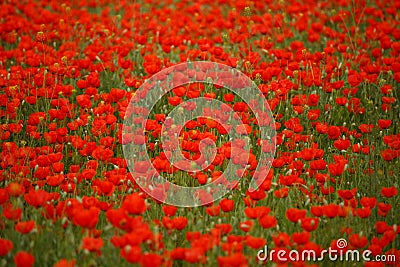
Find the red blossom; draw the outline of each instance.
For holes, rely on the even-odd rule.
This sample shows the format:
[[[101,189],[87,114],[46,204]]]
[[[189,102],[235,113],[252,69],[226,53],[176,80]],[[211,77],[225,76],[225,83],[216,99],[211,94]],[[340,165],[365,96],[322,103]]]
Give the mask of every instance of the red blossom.
[[[23,251],[19,251],[14,257],[14,262],[17,267],[32,267],[35,261],[35,257],[31,254],[27,252]]]
[[[12,250],[14,246],[12,241],[8,240],[9,239],[0,238],[0,256],[4,256],[6,255]]]

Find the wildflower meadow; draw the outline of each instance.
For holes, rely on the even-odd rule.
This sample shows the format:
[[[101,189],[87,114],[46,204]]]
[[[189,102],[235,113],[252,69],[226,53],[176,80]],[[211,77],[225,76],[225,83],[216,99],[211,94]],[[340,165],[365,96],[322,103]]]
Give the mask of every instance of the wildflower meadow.
[[[400,266],[400,105],[400,1],[394,0],[212,0],[73,0],[69,1],[41,0],[2,0],[0,4],[0,266],[28,267],[33,266],[82,267],[113,266],[238,266]]]

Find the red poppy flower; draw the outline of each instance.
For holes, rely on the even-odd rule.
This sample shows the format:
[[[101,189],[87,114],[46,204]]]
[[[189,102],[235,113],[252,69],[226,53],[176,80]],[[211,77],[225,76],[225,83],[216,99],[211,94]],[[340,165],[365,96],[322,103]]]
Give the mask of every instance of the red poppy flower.
[[[247,221],[241,222],[239,223],[239,227],[242,231],[247,232],[249,232],[252,228],[254,223],[252,221],[248,220]]]
[[[284,247],[289,245],[290,243],[290,237],[287,233],[281,232],[272,237],[274,243],[276,247]]]
[[[236,133],[240,135],[249,135],[252,131],[253,130],[251,126],[247,124],[242,124],[244,125],[240,125],[236,127]]]
[[[258,189],[256,190],[252,192],[251,193],[248,189],[246,192],[246,196],[247,195],[253,200],[259,201],[260,200],[264,199],[266,196],[266,192],[264,190]]]
[[[211,216],[219,216],[221,208],[221,206],[218,206],[214,205],[206,208],[206,213]]]
[[[350,86],[355,87],[359,85],[362,81],[362,79],[360,75],[358,74],[352,74],[354,75],[349,75],[348,80],[348,81],[350,85]]]
[[[203,248],[199,247],[195,247],[193,248],[192,248],[185,250],[184,255],[184,260],[190,263],[194,263],[199,262],[201,261],[204,255],[204,253]]]
[[[242,252],[236,252],[228,256],[218,256],[217,259],[218,262],[218,266],[222,267],[237,266],[246,266],[247,264],[247,260],[245,256],[244,256]]]
[[[100,209],[96,207],[91,207],[88,209],[77,209],[74,213],[72,219],[73,223],[78,226],[90,229],[93,229],[97,225],[99,217],[100,211]]]
[[[327,131],[329,138],[330,139],[334,139],[334,140],[339,138],[341,133],[340,128],[336,126],[329,126]]]
[[[316,129],[318,133],[324,134],[328,132],[329,126],[325,124],[319,123],[316,124]]]
[[[377,199],[374,197],[362,197],[360,201],[360,202],[363,207],[367,207],[371,208],[375,207],[377,203]]]
[[[274,216],[270,215],[266,215],[259,217],[258,220],[259,223],[262,228],[266,228],[266,229],[275,227],[277,224],[277,220]]]
[[[122,258],[124,258],[127,262],[132,263],[137,263],[140,261],[142,253],[141,248],[138,246],[128,246],[130,247],[126,247],[120,250],[120,254]]]
[[[320,117],[321,111],[318,109],[314,110],[309,110],[307,113],[307,118],[310,120],[316,120]]]
[[[174,216],[176,214],[177,208],[178,207],[172,206],[163,206],[162,209],[163,213],[167,216]]]
[[[215,229],[218,229],[222,235],[225,235],[231,232],[233,228],[231,224],[217,224],[215,227]]]
[[[33,255],[27,252],[23,251],[19,251],[14,257],[14,262],[17,267],[30,267],[34,265],[35,259]]]
[[[360,124],[362,125],[358,125],[360,126],[358,127],[362,133],[371,133],[373,128],[374,128],[374,125],[372,124]]]
[[[46,167],[50,166],[51,162],[48,156],[49,155],[39,155],[36,159],[36,163],[37,163],[39,167]]]
[[[398,189],[394,186],[390,187],[383,187],[381,190],[381,194],[383,197],[390,198],[396,196],[398,193]]]
[[[378,234],[382,234],[386,232],[387,231],[393,230],[391,229],[393,228],[389,226],[386,222],[382,221],[379,221],[375,223],[375,227]]]
[[[78,104],[81,108],[90,108],[92,107],[92,103],[89,95],[78,95],[76,98],[76,100]]]
[[[390,149],[386,149],[386,150],[380,152],[380,153],[382,157],[385,161],[391,161],[399,156],[399,153],[395,150]]]
[[[392,124],[392,120],[388,119],[389,120],[379,119],[378,121],[378,125],[380,129],[385,129],[389,128]]]
[[[102,238],[98,238],[88,237],[89,236],[82,238],[82,243],[81,248],[90,252],[95,252],[98,254],[96,255],[101,255],[101,251],[100,250],[102,247],[104,243]]]
[[[181,86],[174,88],[172,91],[176,96],[181,97],[185,96],[187,91],[187,90],[184,86]]]
[[[230,199],[222,199],[219,204],[222,210],[222,211],[227,212],[229,212],[233,210],[234,206],[234,201]]]
[[[344,106],[347,102],[347,98],[345,97],[337,97],[339,98],[335,98],[337,99],[335,100],[338,105],[340,106]]]
[[[162,266],[163,260],[162,256],[159,255],[154,253],[149,253],[147,254],[143,254],[140,260],[141,265],[145,267],[155,267]]]
[[[286,212],[286,216],[288,220],[295,223],[299,222],[301,219],[305,218],[306,214],[306,210],[302,210],[295,208],[289,208]]]
[[[9,239],[0,238],[0,256],[4,256],[8,254],[13,248],[13,245],[12,241],[8,240]]]
[[[356,248],[361,248],[365,247],[368,243],[368,239],[365,237],[358,234],[352,234],[351,236],[350,234],[349,240],[350,244]]]
[[[27,204],[32,206],[36,208],[38,208],[44,205],[44,204],[51,199],[51,195],[47,192],[41,189],[40,189],[36,191],[34,190],[30,190],[26,195],[25,193],[24,198]]]
[[[141,173],[146,173],[150,166],[150,162],[148,161],[138,161],[140,162],[135,162],[134,168],[136,172]]]
[[[336,204],[328,204],[323,207],[323,215],[324,215],[329,218],[333,218],[337,216],[338,216],[339,210],[340,207]]]
[[[310,168],[313,170],[324,170],[326,167],[326,162],[322,159],[316,159],[318,160],[314,160],[310,162]]]
[[[23,194],[24,194],[25,190],[24,186],[20,184],[15,182],[10,182],[7,187],[7,191],[10,196],[17,197]]]
[[[46,178],[46,183],[50,186],[54,187],[58,186],[64,181],[65,177],[64,175],[58,174],[60,175],[48,176]]]
[[[332,163],[328,164],[328,169],[331,175],[334,176],[338,176],[342,175],[345,169],[345,164],[344,162],[340,162],[338,163]]]
[[[114,227],[122,229],[125,229],[127,223],[129,219],[128,215],[124,209],[120,208],[118,209],[111,209],[106,212],[106,217],[107,219]]]
[[[171,259],[182,260],[184,259],[185,255],[185,249],[180,247],[176,247],[178,248],[175,248],[170,251],[170,255]]]
[[[292,239],[296,244],[300,245],[305,244],[309,241],[310,237],[310,235],[309,231],[304,231],[302,232],[296,232],[292,234]]]
[[[188,221],[186,217],[176,217],[171,220],[172,228],[176,229],[177,230],[182,230],[187,226],[188,222]]]
[[[55,263],[53,267],[75,267],[75,262],[77,261],[73,260],[62,259],[60,260],[59,261]]]
[[[345,200],[348,200],[353,199],[356,194],[357,190],[357,188],[355,188],[351,190],[338,190],[337,192],[339,196],[340,197]]]
[[[258,206],[258,207],[251,208],[253,207],[246,207],[244,210],[244,214],[245,212],[246,216],[252,219],[263,217],[263,216],[268,215],[269,211],[270,213],[270,208],[263,206]]]
[[[143,198],[137,194],[133,194],[126,196],[122,204],[122,206],[129,214],[138,215],[139,215],[145,212],[146,208],[146,204]]]
[[[301,219],[301,227],[306,231],[310,232],[316,230],[318,226],[319,220],[319,218],[312,218],[306,217]]]
[[[378,214],[381,216],[385,217],[388,213],[391,210],[392,206],[391,204],[388,204],[381,202],[378,205]]]
[[[3,207],[3,215],[6,219],[11,220],[17,221],[21,219],[22,215],[22,209],[17,207],[15,208],[10,204]]]
[[[286,198],[288,196],[289,188],[287,187],[279,189],[278,189],[274,191],[274,196],[278,198]]]
[[[9,200],[9,195],[7,190],[6,189],[0,188],[0,205],[1,205],[8,202]]]
[[[371,214],[372,213],[370,208],[368,207],[365,207],[357,209],[355,211],[357,215],[361,218],[368,218]]]
[[[254,237],[249,235],[250,236],[246,236],[245,240],[245,244],[249,247],[253,249],[258,249],[264,247],[265,243],[266,245],[266,240],[263,238],[258,237]]]
[[[20,233],[25,234],[29,233],[33,230],[35,226],[35,222],[31,220],[24,222],[18,222],[15,226],[15,230]]]
[[[333,144],[335,148],[341,151],[344,151],[348,149],[351,144],[350,140],[346,139],[339,139],[335,140]]]
[[[94,149],[92,153],[92,157],[98,160],[105,161],[109,160],[114,154],[114,153],[111,149],[103,147],[104,146],[100,146],[95,149]]]
[[[168,99],[168,103],[173,106],[177,106],[183,102],[181,98],[179,96],[175,96],[173,97],[169,97]]]

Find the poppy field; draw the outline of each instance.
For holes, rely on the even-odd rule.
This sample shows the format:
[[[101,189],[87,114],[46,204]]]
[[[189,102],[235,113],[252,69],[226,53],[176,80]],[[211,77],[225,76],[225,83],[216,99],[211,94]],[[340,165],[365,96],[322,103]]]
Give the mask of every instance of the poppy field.
[[[264,1],[202,0],[115,0],[61,1],[49,0],[5,0],[0,4],[0,266],[91,266],[316,266],[400,266],[400,162],[400,2],[395,0],[324,0],[268,0]],[[164,93],[150,105],[147,96],[168,85],[159,92]],[[367,250],[368,258],[350,259],[341,256],[358,253],[364,255]],[[165,178],[161,184],[145,184],[156,176]],[[174,191],[176,185],[194,190]],[[198,111],[198,116],[183,120]],[[303,252],[314,257],[300,257]],[[324,255],[327,249],[335,255]]]

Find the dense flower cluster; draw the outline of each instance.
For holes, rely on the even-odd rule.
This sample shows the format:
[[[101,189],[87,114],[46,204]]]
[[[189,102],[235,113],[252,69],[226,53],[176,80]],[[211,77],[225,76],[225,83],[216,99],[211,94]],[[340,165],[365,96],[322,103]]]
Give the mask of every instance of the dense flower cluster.
[[[258,266],[257,252],[266,245],[277,250],[314,250],[318,255],[342,237],[349,241],[346,249],[371,250],[373,255],[396,255],[397,262],[362,262],[366,266],[399,266],[400,257],[399,220],[400,129],[399,125],[400,67],[400,1],[318,1],[314,0],[268,1],[221,0],[179,1],[122,1],[100,0],[96,1],[6,0],[0,6],[0,263],[19,266],[122,266],[134,263],[144,266]],[[274,116],[277,135],[277,151],[270,171],[258,190],[250,193],[245,184],[253,175],[260,154],[269,151],[259,137],[259,124],[240,97],[220,87],[196,83],[175,88],[161,100],[145,124],[146,136],[132,134],[122,138],[123,121],[131,98],[146,79],[163,69],[182,62],[201,60],[217,62],[239,69],[254,81],[267,100]],[[196,208],[179,208],[159,203],[142,192],[129,171],[122,152],[122,145],[127,143],[146,144],[154,167],[174,182],[194,186],[203,185],[220,178],[228,162],[232,161],[242,167],[236,174],[243,182],[232,186],[232,192],[213,204]],[[251,150],[245,153],[241,141],[227,139],[225,126],[207,117],[211,110],[204,110],[204,116],[187,122],[180,135],[182,153],[186,159],[204,163],[200,155],[201,140],[208,138],[217,143],[217,154],[208,167],[196,173],[185,173],[170,164],[160,142],[161,130],[169,111],[184,102],[201,96],[220,100],[230,106],[245,124],[235,131],[251,140]],[[145,173],[149,166],[140,162],[134,166],[137,174]],[[289,262],[295,266],[315,266],[314,262]],[[280,266],[290,264],[274,257],[274,262]],[[222,111],[218,116],[227,120],[229,116]],[[207,200],[209,195],[199,195],[200,200]]]

